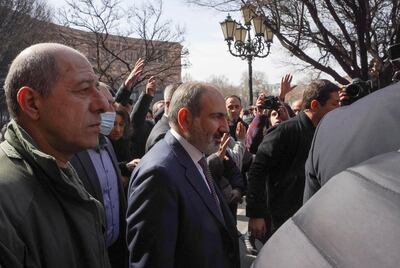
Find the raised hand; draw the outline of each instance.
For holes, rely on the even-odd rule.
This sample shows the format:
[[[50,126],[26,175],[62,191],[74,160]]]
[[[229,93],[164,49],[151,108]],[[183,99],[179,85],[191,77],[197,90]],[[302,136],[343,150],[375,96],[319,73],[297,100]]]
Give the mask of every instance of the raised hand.
[[[127,88],[131,88],[134,83],[138,80],[143,71],[144,65],[144,59],[139,58],[135,64],[134,68],[133,69],[124,83]]]
[[[219,149],[217,153],[216,153],[217,155],[221,160],[222,161],[227,158],[226,155],[226,150],[229,140],[230,137],[228,133],[224,133],[221,139],[221,141]]]
[[[156,80],[154,76],[151,76],[148,81],[146,85],[146,91],[145,93],[149,95],[154,97],[156,90]]]
[[[280,92],[279,97],[282,102],[284,102],[286,94],[293,90],[296,86],[296,85],[291,86],[291,82],[293,77],[292,76],[291,74],[287,74],[281,78],[280,88]]]
[[[236,133],[236,138],[241,141],[244,141],[246,137],[246,129],[243,124],[242,122],[238,122],[236,129],[235,135]]]

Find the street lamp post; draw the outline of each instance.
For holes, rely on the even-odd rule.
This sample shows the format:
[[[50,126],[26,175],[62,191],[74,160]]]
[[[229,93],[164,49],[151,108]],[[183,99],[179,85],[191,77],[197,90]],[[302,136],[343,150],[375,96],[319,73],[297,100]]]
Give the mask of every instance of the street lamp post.
[[[224,36],[225,40],[227,43],[230,54],[236,57],[239,57],[244,60],[247,60],[249,77],[248,83],[249,89],[249,105],[252,105],[253,101],[252,74],[252,62],[255,57],[264,58],[268,56],[270,52],[270,46],[273,41],[273,31],[265,25],[266,17],[259,12],[256,11],[256,7],[250,3],[246,3],[241,9],[244,21],[244,25],[233,20],[229,14],[225,20],[220,23]],[[251,31],[252,25],[255,33],[253,38],[251,34]]]

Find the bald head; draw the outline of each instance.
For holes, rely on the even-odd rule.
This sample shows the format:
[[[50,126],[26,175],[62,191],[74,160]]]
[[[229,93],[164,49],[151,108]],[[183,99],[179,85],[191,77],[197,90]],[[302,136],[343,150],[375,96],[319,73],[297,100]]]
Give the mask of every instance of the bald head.
[[[16,118],[20,110],[17,100],[17,96],[19,89],[25,86],[29,87],[38,92],[45,97],[49,96],[54,85],[58,80],[60,72],[60,65],[57,63],[60,57],[68,57],[71,55],[79,55],[86,59],[81,53],[69,47],[60,44],[52,43],[43,43],[31,46],[22,51],[14,60],[11,65],[5,81],[4,89],[5,91],[7,104],[11,118]]]
[[[301,111],[302,107],[302,99],[297,99],[299,100],[294,101],[291,107],[293,111],[296,115]]]

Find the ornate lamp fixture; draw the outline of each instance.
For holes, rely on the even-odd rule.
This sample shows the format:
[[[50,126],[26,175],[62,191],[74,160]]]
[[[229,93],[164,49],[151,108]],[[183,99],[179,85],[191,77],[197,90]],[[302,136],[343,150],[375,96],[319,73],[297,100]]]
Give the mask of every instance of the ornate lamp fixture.
[[[253,101],[252,80],[252,60],[255,58],[264,58],[268,56],[270,52],[270,47],[273,40],[273,33],[271,29],[266,26],[266,22],[267,18],[260,12],[257,12],[257,7],[248,2],[241,7],[244,23],[242,24],[233,20],[229,14],[225,20],[220,23],[224,36],[224,38],[227,43],[230,54],[234,56],[248,61],[249,79],[249,105],[252,105]],[[254,28],[254,37],[252,37],[252,28]]]

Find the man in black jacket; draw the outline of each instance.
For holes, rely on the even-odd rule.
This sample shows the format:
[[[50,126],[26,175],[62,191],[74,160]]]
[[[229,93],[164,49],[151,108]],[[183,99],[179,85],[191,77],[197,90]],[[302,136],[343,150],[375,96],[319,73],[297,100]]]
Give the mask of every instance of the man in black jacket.
[[[315,129],[318,123],[324,115],[339,105],[338,87],[327,80],[315,80],[306,87],[303,96],[303,111],[293,118],[280,124],[266,135],[258,150],[254,161],[250,168],[248,185],[247,206],[247,216],[250,217],[249,230],[253,235],[263,241],[300,208],[302,202],[304,187],[304,168]]]

